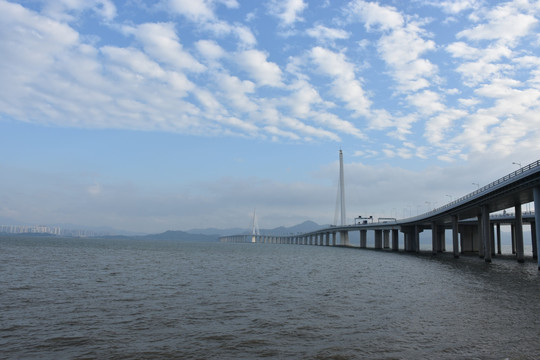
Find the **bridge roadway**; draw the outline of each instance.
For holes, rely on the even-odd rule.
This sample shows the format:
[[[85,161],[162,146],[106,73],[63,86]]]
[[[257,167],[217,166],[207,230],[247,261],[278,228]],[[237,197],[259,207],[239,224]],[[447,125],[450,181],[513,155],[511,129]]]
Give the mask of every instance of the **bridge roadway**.
[[[524,262],[523,222],[529,223],[531,227],[531,238],[534,258],[538,259],[538,267],[540,271],[540,227],[535,226],[540,222],[540,211],[524,216],[522,212],[522,205],[534,201],[534,209],[540,209],[540,159],[473,192],[429,212],[413,217],[393,221],[373,222],[342,226],[333,226],[308,233],[286,236],[258,235],[237,235],[220,237],[221,242],[255,242],[310,245],[349,246],[349,232],[359,231],[361,248],[367,248],[367,231],[374,231],[375,249],[390,248],[396,252],[399,248],[399,232],[403,233],[404,250],[410,252],[419,252],[419,233],[430,228],[432,235],[432,254],[445,251],[445,229],[451,229],[454,258],[458,258],[461,253],[476,253],[490,263],[495,253],[495,236],[497,236],[498,252],[500,254],[500,224],[512,224],[512,240],[518,262]],[[506,216],[489,216],[492,213],[514,207],[515,216],[511,217]],[[339,233],[339,245],[337,238]]]

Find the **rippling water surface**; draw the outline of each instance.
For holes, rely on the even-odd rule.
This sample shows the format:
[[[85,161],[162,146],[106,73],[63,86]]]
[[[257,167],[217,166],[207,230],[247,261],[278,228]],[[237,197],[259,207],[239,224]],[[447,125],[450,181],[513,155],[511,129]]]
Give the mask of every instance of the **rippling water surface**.
[[[191,244],[157,241],[0,238],[0,358],[71,358],[128,359],[147,358],[214,359],[293,358],[336,359],[443,358],[450,359],[534,359],[540,357],[540,275],[532,260],[520,265],[513,260],[496,258],[492,264],[486,264],[476,257],[463,257],[458,260],[444,256],[431,257],[389,252],[312,246],[257,244]]]

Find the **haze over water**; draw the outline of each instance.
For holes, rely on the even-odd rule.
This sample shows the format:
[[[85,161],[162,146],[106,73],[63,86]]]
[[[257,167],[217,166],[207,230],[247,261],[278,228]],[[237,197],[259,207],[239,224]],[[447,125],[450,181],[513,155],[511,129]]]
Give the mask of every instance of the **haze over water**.
[[[496,258],[490,265],[474,256],[455,260],[447,255],[435,257],[377,251],[311,246],[256,244],[189,244],[165,241],[16,238],[1,238],[0,243],[0,355],[4,358],[181,358],[214,359],[294,358],[385,359],[391,358],[496,359],[512,358],[535,359],[540,353],[538,335],[540,331],[540,276],[535,263],[528,259],[524,265],[509,259]]]

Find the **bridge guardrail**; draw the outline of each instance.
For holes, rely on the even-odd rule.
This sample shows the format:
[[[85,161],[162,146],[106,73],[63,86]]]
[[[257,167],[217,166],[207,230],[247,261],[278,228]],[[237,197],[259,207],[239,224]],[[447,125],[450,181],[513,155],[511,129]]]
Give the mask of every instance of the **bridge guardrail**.
[[[519,169],[496,180],[491,183],[480,188],[475,191],[468,194],[457,199],[438,208],[432,210],[419,216],[436,213],[440,211],[458,204],[488,190],[517,176],[540,166],[540,159]]]

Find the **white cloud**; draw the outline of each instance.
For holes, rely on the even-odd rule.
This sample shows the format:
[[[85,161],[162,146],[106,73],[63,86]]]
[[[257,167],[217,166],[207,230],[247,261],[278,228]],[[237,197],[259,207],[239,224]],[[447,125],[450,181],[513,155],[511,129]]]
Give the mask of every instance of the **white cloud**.
[[[308,125],[296,119],[289,117],[283,117],[280,122],[285,126],[296,131],[297,131],[306,136],[306,140],[310,141],[314,138],[328,139],[329,140],[338,141],[340,140],[339,136],[332,132],[322,128],[318,128],[313,126]]]
[[[255,36],[249,28],[245,26],[237,24],[235,24],[232,28],[231,32],[233,32],[237,36],[243,46],[250,47],[257,45],[257,41]]]
[[[278,65],[272,62],[267,61],[267,54],[258,50],[246,50],[237,54],[237,59],[238,63],[242,68],[245,71],[261,86],[267,85],[268,86],[279,87],[283,86],[282,79],[282,72]]]
[[[268,5],[270,13],[274,15],[280,19],[283,25],[288,26],[293,24],[298,21],[302,21],[301,14],[309,5],[302,0],[272,0]]]
[[[205,113],[207,113],[209,117],[214,118],[218,116],[228,115],[226,108],[220,103],[210,91],[198,88],[194,90],[194,94],[201,105],[203,105],[205,109]]]
[[[311,84],[304,80],[300,80],[292,84],[289,88],[293,94],[282,100],[288,104],[291,109],[292,113],[297,117],[301,118],[305,118],[311,114],[311,108],[312,104],[317,104],[322,102],[322,99],[317,91]]]
[[[216,2],[224,4],[227,7],[232,9],[239,8],[240,6],[237,0],[215,0]]]
[[[307,35],[316,39],[321,40],[332,40],[347,39],[350,37],[350,33],[342,29],[330,28],[319,24],[314,27],[310,28],[306,30]]]
[[[347,108],[354,111],[355,116],[366,115],[369,113],[370,102],[365,93],[360,82],[356,77],[353,64],[348,61],[343,53],[336,53],[321,47],[316,47],[311,50],[310,55],[313,61],[321,72],[333,78],[332,87],[332,91],[333,95],[345,102]]]
[[[198,62],[192,55],[184,50],[175,31],[173,23],[147,23],[136,26],[135,28],[128,30],[133,32],[137,39],[141,42],[146,53],[156,60],[166,64],[174,69],[183,69],[196,72],[202,72],[206,68]]]
[[[426,123],[424,135],[429,142],[429,143],[445,148],[447,147],[447,143],[445,143],[446,137],[446,132],[451,129],[455,122],[466,117],[468,114],[466,111],[457,109],[449,109],[429,119],[428,119]]]
[[[446,47],[446,49],[453,57],[466,59],[469,60],[476,59],[480,58],[482,54],[480,50],[471,46],[464,42],[453,42]]]
[[[378,43],[378,49],[383,59],[392,67],[392,75],[398,84],[398,88],[402,91],[417,91],[430,86],[430,79],[436,75],[438,68],[428,60],[420,57],[424,52],[435,49],[435,43],[430,40],[423,40],[419,34],[420,29],[413,25],[409,26],[392,31],[390,34],[382,36]]]
[[[217,75],[217,81],[222,91],[223,97],[229,100],[231,105],[239,111],[242,112],[252,112],[257,110],[257,105],[251,101],[247,95],[255,92],[255,85],[253,82],[246,80],[243,81],[236,77],[222,73]]]
[[[403,16],[398,12],[396,8],[391,7],[381,6],[377,3],[360,0],[356,0],[349,3],[349,8],[353,16],[358,16],[365,24],[366,29],[371,30],[372,27],[382,30],[389,30],[403,27],[404,23]]]
[[[168,4],[173,11],[177,13],[185,16],[189,19],[193,21],[206,21],[214,19],[214,15],[211,2],[204,0],[168,0]]]
[[[111,62],[120,66],[119,73],[124,68],[129,69],[133,75],[149,78],[164,78],[166,73],[159,64],[154,61],[145,54],[134,48],[123,48],[110,46],[101,47],[101,52],[109,58]]]
[[[391,68],[391,75],[396,80],[398,89],[404,92],[421,90],[430,86],[430,79],[436,75],[438,67],[426,59],[421,58],[422,54],[435,49],[435,43],[431,40],[426,40],[422,37],[426,32],[416,23],[412,21],[406,21],[396,8],[388,6],[382,6],[377,3],[368,3],[364,1],[358,0],[351,3],[350,8],[352,12],[351,21],[359,20],[363,22],[367,30],[382,32],[382,35],[378,42],[378,51],[383,59]]]
[[[445,109],[445,105],[442,103],[441,98],[439,94],[433,91],[426,90],[421,92],[420,92],[409,95],[407,98],[411,104],[415,106],[421,114],[427,115],[431,115],[437,112],[441,112]]]
[[[452,14],[457,14],[464,11],[471,9],[476,9],[480,6],[480,2],[477,0],[460,0],[440,1],[435,1],[429,3],[434,6],[440,7],[446,12]]]
[[[196,47],[201,54],[210,61],[217,60],[225,56],[226,54],[225,50],[214,41],[212,40],[200,40],[195,43]]]
[[[321,112],[314,115],[315,120],[320,124],[345,134],[361,139],[365,139],[366,137],[362,132],[362,131],[355,127],[353,123],[339,118],[337,115],[325,112]]]
[[[51,0],[49,1],[45,1],[44,8],[44,13],[52,18],[61,21],[74,21],[76,17],[80,16],[81,13],[87,10],[91,10],[100,16],[103,20],[110,21],[114,19],[116,15],[116,8],[113,2],[106,0]]]
[[[290,131],[286,131],[282,130],[275,126],[267,126],[263,128],[266,132],[272,135],[275,135],[280,138],[288,138],[292,140],[301,140],[301,137],[299,136],[295,133]],[[274,138],[275,141],[278,138]]]
[[[486,22],[478,25],[470,29],[463,30],[457,34],[457,38],[465,38],[476,41],[485,40],[497,40],[506,44],[514,45],[518,39],[531,33],[538,22],[534,15],[521,13],[519,2],[510,2],[500,6],[496,6],[485,15]]]

